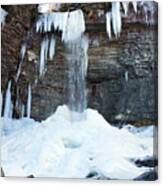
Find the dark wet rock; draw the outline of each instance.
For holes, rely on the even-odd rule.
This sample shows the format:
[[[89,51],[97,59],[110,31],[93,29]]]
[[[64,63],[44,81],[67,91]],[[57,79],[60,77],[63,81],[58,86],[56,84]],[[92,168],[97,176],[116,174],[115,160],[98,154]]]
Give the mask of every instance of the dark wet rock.
[[[144,173],[133,180],[140,181],[154,181],[158,179],[158,175],[156,171],[154,170],[152,171],[151,171]]]
[[[26,177],[28,178],[34,178],[34,176],[33,175],[29,175],[29,176]]]
[[[93,178],[98,176],[98,173],[96,172],[91,172],[85,177],[88,178]]]
[[[141,160],[136,160],[135,163],[138,167],[144,167],[142,166],[147,167],[156,167],[158,164],[158,160],[154,158],[147,158],[149,159]]]
[[[5,177],[5,175],[3,169],[1,167],[1,177]]]
[[[95,171],[90,172],[86,177],[86,178],[92,179],[103,180],[113,180],[111,178],[107,177],[102,174]]]

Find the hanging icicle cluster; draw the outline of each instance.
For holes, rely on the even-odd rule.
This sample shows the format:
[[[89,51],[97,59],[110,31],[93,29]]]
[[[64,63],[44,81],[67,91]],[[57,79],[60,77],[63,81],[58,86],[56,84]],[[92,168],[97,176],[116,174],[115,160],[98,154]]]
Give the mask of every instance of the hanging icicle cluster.
[[[7,119],[11,118],[13,117],[13,113],[14,107],[12,100],[12,96],[11,92],[12,82],[10,79],[8,82],[7,90],[6,90],[4,106],[4,112],[2,108],[3,108],[3,96],[1,92],[1,111],[0,109],[1,116],[2,116]],[[20,117],[26,117],[30,118],[31,114],[31,109],[32,97],[32,93],[31,86],[29,83],[28,88],[27,102],[26,107],[19,98],[17,95],[16,106],[15,104],[16,108],[18,108],[21,113],[20,112]]]
[[[122,27],[121,8],[121,2],[112,2],[112,6],[111,11],[106,13],[106,30],[109,38],[111,38],[112,37],[111,30],[113,30],[113,32],[116,38],[120,36],[121,31]],[[124,10],[125,16],[127,16],[129,4],[129,2],[122,2],[122,6]],[[135,12],[137,12],[137,3],[138,2],[134,1],[132,2],[131,2],[133,6]]]
[[[40,32],[43,33],[48,32],[57,31],[57,30],[62,32],[62,41],[67,42],[75,40],[82,34],[80,33],[84,33],[85,29],[85,25],[84,16],[82,10],[79,10],[81,9],[70,12],[55,12],[47,14],[44,14],[40,16],[36,24],[36,32]]]
[[[53,12],[46,14],[40,15],[40,16],[36,24],[36,32],[46,33],[48,32],[57,31],[61,31],[62,33],[62,41],[65,43],[73,42],[77,39],[84,33],[85,29],[85,25],[84,16],[82,10],[74,10],[76,11],[68,12]],[[56,43],[54,34],[53,34],[49,42],[49,38],[46,34],[41,44],[40,56],[39,67],[39,76],[41,77],[44,75],[45,71],[45,64],[48,58],[48,52],[49,54],[49,58],[51,61],[54,57],[55,53],[55,43]]]
[[[40,55],[39,62],[39,74],[40,78],[44,75],[45,71],[45,64],[48,58],[49,55],[49,59],[52,60],[54,58],[55,52],[55,46],[56,42],[54,34],[53,33],[51,37],[49,41],[49,39],[48,35],[45,35],[41,43]]]

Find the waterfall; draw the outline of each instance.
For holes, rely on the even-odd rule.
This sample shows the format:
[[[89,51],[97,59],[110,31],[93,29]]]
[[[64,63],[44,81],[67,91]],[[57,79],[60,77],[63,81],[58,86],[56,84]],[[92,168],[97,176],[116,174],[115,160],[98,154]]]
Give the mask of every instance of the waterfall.
[[[57,31],[57,30],[62,32],[61,40],[65,45],[67,52],[66,58],[68,65],[68,103],[69,109],[74,113],[78,113],[83,119],[83,114],[85,110],[87,105],[86,94],[85,83],[85,79],[87,71],[88,61],[87,53],[88,47],[88,38],[83,34],[85,31],[85,23],[84,16],[82,10],[76,10],[69,12],[49,12],[49,6],[42,7],[41,12],[46,12],[39,16],[36,25],[36,32],[44,33]],[[45,69],[45,63],[48,56],[51,61],[55,54],[55,36],[53,33],[50,41],[46,34],[41,44],[40,57],[40,76],[44,75]],[[49,57],[48,55],[49,52]]]
[[[11,97],[11,79],[8,83],[8,86],[6,92],[5,101],[4,114],[4,118],[12,118],[12,113],[13,107]]]
[[[26,51],[27,44],[28,43],[24,42],[21,47],[19,59],[20,59],[19,64],[17,71],[16,77],[16,81],[18,81],[21,71],[21,69],[24,59]]]
[[[29,83],[28,88],[28,93],[27,106],[27,118],[30,118],[31,112],[31,107],[32,97],[31,93],[32,95],[31,90],[31,86]],[[23,113],[22,112],[22,114],[23,114]]]
[[[78,113],[80,113],[80,119],[84,117],[84,115],[83,115],[87,105],[86,94],[85,82],[85,78],[87,73],[88,59],[87,55],[88,45],[88,38],[85,36],[83,36],[76,40],[77,41],[71,42],[66,44],[67,53],[66,57],[68,65],[68,96],[67,94],[68,100],[68,105],[71,111]]]

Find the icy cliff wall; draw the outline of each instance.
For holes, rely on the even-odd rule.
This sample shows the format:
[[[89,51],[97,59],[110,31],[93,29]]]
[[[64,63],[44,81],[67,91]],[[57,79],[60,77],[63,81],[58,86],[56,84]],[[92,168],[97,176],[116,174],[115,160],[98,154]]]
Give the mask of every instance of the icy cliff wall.
[[[106,30],[106,24],[105,13],[112,8],[104,3],[102,4],[93,4],[89,6],[84,4],[65,5],[61,9],[66,12],[68,8],[73,10],[77,8],[83,9],[86,22],[86,32],[89,36],[89,48],[88,52],[89,60],[87,82],[88,106],[99,110],[109,122],[128,122],[146,124],[157,121],[157,91],[157,18],[149,25],[145,16],[141,13],[139,8],[136,17],[134,7],[129,4],[129,15],[125,18],[125,11],[122,17],[123,24],[122,27],[122,33],[118,39],[109,39]],[[37,17],[37,5],[32,5],[24,6],[3,6],[8,13],[5,24],[2,30],[2,90],[4,94],[7,87],[8,78],[15,78],[19,56],[19,51],[24,38],[30,34],[27,51],[25,56],[25,60],[22,66],[22,72],[20,76],[21,81],[18,81],[18,87],[15,87],[13,82],[12,93],[13,100],[18,90],[22,100],[25,104],[28,96],[27,92],[29,83],[32,83],[32,95],[33,99],[31,116],[39,120],[47,117],[53,113],[58,105],[66,102],[65,94],[67,90],[66,84],[67,79],[68,67],[65,62],[65,50],[59,39],[56,39],[56,48],[54,61],[49,61],[46,67],[48,72],[42,81],[35,82],[35,77],[38,73],[37,68],[40,52],[40,44],[42,40],[42,35],[34,35],[29,31],[33,29],[32,26]],[[157,17],[157,5],[153,15]],[[147,15],[149,10],[146,7]],[[19,109],[17,112],[19,116]]]

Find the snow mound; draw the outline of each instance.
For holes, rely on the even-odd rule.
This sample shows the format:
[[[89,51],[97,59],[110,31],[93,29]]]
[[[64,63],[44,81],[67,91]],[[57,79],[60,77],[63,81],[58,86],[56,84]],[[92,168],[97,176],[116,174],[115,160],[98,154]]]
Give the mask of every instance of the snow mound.
[[[137,132],[130,132],[127,128],[119,129],[112,126],[95,110],[87,109],[86,112],[87,119],[80,121],[71,121],[71,113],[67,106],[59,106],[55,113],[44,121],[40,122],[36,122],[32,119],[24,118],[20,120],[2,119],[3,123],[2,148],[2,166],[6,176],[27,176],[32,174],[36,177],[49,177],[72,178],[85,178],[92,172],[96,172],[107,177],[117,179],[132,179],[149,170],[148,168],[138,167],[130,160],[135,159],[142,159],[153,155],[153,137],[147,134],[146,130],[147,137],[142,138],[134,134]],[[10,126],[16,126],[15,130]]]

